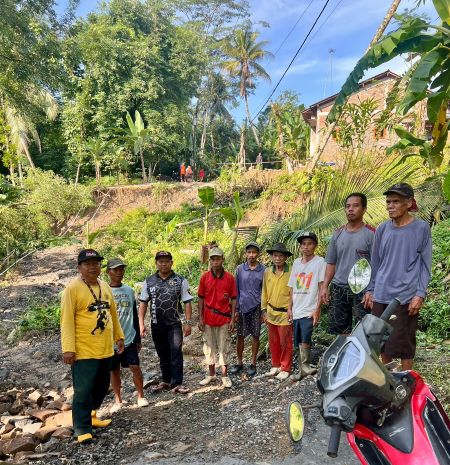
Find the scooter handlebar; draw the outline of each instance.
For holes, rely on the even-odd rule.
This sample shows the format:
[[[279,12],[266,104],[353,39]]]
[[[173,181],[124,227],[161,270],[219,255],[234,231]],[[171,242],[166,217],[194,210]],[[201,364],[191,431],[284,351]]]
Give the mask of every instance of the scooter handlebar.
[[[380,318],[385,321],[389,321],[390,317],[394,314],[400,304],[400,300],[398,298],[394,298],[389,304],[384,311]]]
[[[334,424],[331,428],[331,430],[328,448],[327,455],[332,458],[336,458],[338,454],[337,454],[339,446],[341,433],[341,426],[338,424]]]

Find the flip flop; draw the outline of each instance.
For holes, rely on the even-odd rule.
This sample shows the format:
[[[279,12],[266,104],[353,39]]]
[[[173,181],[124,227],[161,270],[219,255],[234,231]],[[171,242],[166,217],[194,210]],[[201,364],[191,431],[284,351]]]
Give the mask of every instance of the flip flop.
[[[164,390],[170,390],[170,384],[163,382],[161,382],[161,383],[154,387],[151,391],[153,393],[157,393]]]
[[[179,385],[172,389],[172,392],[177,393],[186,394],[190,392],[190,389],[187,387],[183,385]]]

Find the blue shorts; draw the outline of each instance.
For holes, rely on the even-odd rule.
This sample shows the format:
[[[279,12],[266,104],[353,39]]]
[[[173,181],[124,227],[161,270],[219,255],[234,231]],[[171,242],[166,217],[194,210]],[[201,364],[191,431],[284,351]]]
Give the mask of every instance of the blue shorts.
[[[114,371],[121,366],[123,368],[128,368],[131,366],[139,366],[140,362],[139,363],[139,358],[137,344],[133,342],[129,346],[125,347],[124,351],[120,354],[114,353],[112,360],[111,367],[111,371]]]
[[[309,317],[305,317],[293,320],[294,338],[294,343],[295,347],[299,346],[302,342],[306,344],[311,345],[312,340],[313,326],[313,318]]]

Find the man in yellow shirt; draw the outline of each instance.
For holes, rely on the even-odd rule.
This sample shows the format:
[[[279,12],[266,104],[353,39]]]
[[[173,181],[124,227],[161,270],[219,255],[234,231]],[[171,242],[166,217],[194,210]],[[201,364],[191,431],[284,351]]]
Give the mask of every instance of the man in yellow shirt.
[[[286,262],[288,258],[292,255],[283,244],[277,243],[272,248],[266,251],[272,256],[273,267],[265,269],[262,289],[261,306],[263,313],[263,319],[268,328],[269,346],[271,354],[272,369],[266,374],[269,376],[276,376],[277,379],[284,380],[288,378],[292,367],[293,343],[292,314],[289,309],[290,297],[290,289],[288,286],[290,275],[290,269]]]
[[[112,420],[101,420],[96,417],[96,411],[101,405],[108,391],[110,380],[110,368],[116,342],[119,355],[124,349],[124,335],[119,322],[114,299],[111,289],[108,284],[98,279],[101,271],[101,262],[103,258],[98,252],[92,249],[83,249],[78,256],[78,270],[81,275],[68,284],[62,295],[61,308],[61,336],[63,357],[64,363],[71,365],[74,391],[72,410],[74,433],[80,443],[87,443],[92,441],[92,428],[108,426]]]

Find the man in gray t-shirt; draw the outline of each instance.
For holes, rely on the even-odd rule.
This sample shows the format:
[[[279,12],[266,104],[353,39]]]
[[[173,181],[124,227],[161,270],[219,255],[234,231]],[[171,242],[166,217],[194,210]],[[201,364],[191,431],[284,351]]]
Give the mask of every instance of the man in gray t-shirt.
[[[362,304],[363,294],[354,295],[348,284],[348,276],[357,259],[364,258],[370,262],[370,253],[374,237],[375,229],[364,223],[363,218],[367,208],[367,199],[365,195],[360,193],[353,193],[348,196],[345,203],[345,212],[348,220],[347,224],[337,229],[332,236],[325,259],[327,263],[324,282],[321,293],[322,302],[329,305],[329,333],[334,334],[350,334],[352,327],[352,315],[357,320],[361,319],[367,312]]]

